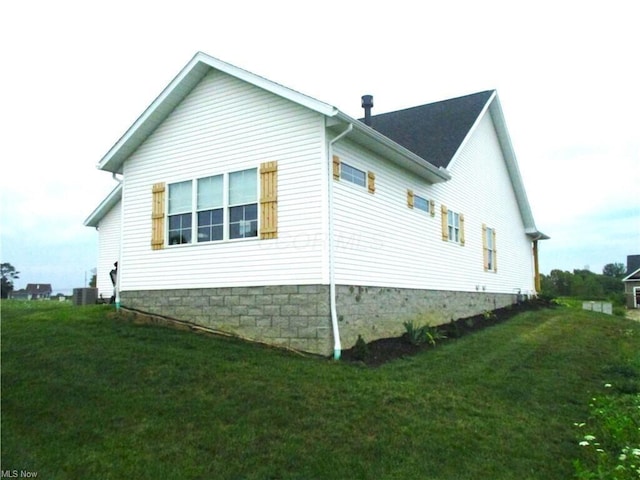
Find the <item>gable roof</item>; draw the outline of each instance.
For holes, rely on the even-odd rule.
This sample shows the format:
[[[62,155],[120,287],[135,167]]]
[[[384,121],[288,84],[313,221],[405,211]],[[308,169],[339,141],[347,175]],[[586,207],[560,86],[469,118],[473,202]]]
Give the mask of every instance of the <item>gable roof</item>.
[[[51,294],[52,290],[51,284],[37,284],[29,283],[26,287],[26,292],[30,294],[34,295]]]
[[[413,152],[420,157],[441,169],[447,169],[456,158],[484,115],[490,114],[496,129],[496,133],[504,156],[508,172],[527,234],[535,239],[548,239],[549,237],[537,229],[526,193],[497,93],[494,89],[393,112],[371,116],[371,127]]]
[[[621,281],[625,282],[636,281],[640,281],[640,267],[639,269],[631,273]]]
[[[335,134],[343,132],[350,125],[349,139],[398,164],[432,183],[447,181],[452,177],[445,167],[450,165],[474,130],[483,114],[490,110],[505,157],[527,234],[538,239],[549,238],[536,229],[504,120],[495,89],[400,111],[373,116],[371,127],[347,115],[330,105],[205,54],[198,52],[107,153],[98,164],[98,168],[115,173],[122,173],[122,164],[170,114],[211,69],[215,69],[301,105],[325,116],[327,128]],[[117,189],[85,220],[85,225],[93,227],[120,198]]]
[[[153,132],[170,114],[175,108],[212,69],[217,70],[244,81],[317,112],[332,120],[328,124],[329,128],[335,128],[342,125],[351,124],[355,127],[351,139],[396,162],[434,183],[448,180],[450,176],[447,172],[435,166],[408,149],[358,121],[341,112],[337,108],[284,86],[200,52],[198,52],[107,153],[98,164],[98,168],[115,173],[122,173],[122,164]]]
[[[446,168],[452,159],[495,91],[491,90],[388,113],[371,116],[371,127],[391,139],[438,167]]]
[[[88,217],[83,223],[83,226],[98,227],[101,220],[121,199],[122,195],[122,185],[120,182]]]

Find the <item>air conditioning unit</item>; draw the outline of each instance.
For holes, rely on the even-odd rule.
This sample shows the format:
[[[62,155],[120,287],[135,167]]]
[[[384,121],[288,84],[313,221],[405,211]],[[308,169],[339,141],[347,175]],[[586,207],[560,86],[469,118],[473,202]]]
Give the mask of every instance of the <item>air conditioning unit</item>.
[[[97,303],[98,293],[98,288],[73,288],[73,305],[91,305]]]

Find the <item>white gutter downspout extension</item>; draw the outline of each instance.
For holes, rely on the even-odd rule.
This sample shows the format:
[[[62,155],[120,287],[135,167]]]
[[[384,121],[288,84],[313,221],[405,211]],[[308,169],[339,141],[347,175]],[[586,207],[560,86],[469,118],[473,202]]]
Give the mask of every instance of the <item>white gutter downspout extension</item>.
[[[122,214],[123,210],[123,202],[121,197],[120,204],[120,220],[119,247],[117,265],[115,288],[115,305],[116,311],[120,310],[121,303],[120,294],[121,260],[122,255],[123,223],[124,218]],[[114,171],[111,177],[121,185],[123,184],[123,180],[117,178]]]
[[[353,124],[349,123],[347,128],[341,133],[333,139],[329,141],[327,169],[328,173],[328,243],[329,247],[328,258],[329,273],[330,293],[330,305],[332,326],[334,341],[334,360],[339,360],[341,356],[341,345],[336,303],[335,267],[334,262],[334,251],[335,247],[334,242],[333,207],[333,175],[332,171],[333,159],[333,145],[338,141],[351,132],[353,128]]]

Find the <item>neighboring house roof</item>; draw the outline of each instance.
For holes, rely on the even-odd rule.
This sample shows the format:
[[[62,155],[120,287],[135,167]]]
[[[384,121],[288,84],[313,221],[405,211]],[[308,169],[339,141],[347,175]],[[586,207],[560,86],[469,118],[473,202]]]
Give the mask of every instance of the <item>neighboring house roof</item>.
[[[28,294],[35,295],[43,295],[52,293],[52,289],[51,284],[38,284],[28,283],[25,289]]]
[[[640,255],[628,255],[627,258],[627,268],[626,273],[627,275],[637,271],[640,267]]]
[[[444,182],[452,178],[446,167],[452,164],[486,111],[490,111],[505,158],[527,234],[537,239],[550,238],[537,230],[535,225],[496,92],[492,90],[394,112],[373,116],[371,127],[347,115],[330,105],[202,53],[198,52],[107,153],[98,164],[99,169],[122,174],[122,164],[170,114],[174,109],[213,68],[304,106],[325,116],[327,128],[337,135],[343,132],[350,125],[349,139],[401,166],[432,183]],[[86,226],[95,226],[108,210],[119,200],[121,193],[114,191],[85,221]]]
[[[121,199],[122,195],[122,185],[120,182],[112,191],[85,220],[83,224],[86,226],[94,227],[98,227],[101,220]]]
[[[446,168],[465,139],[495,91],[491,90],[437,102],[373,116],[371,118],[371,127],[438,167]]]
[[[640,281],[640,268],[638,268],[638,269],[628,274],[622,281],[625,282],[636,281]]]

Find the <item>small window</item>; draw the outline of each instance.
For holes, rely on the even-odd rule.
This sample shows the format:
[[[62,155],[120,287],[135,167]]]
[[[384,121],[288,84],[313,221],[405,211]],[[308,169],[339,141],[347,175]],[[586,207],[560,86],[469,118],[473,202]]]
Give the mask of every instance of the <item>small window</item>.
[[[489,271],[497,271],[496,262],[496,252],[495,237],[496,239],[495,229],[484,226],[484,230],[485,260],[485,269]]]
[[[430,209],[430,205],[428,200],[424,198],[414,194],[413,199],[414,197],[414,208],[421,210],[425,212],[429,213]]]
[[[448,219],[447,223],[448,227],[448,240],[458,243],[460,242],[460,215],[456,212],[448,211]]]
[[[365,172],[355,168],[343,162],[341,163],[340,178],[355,184],[359,186],[366,187],[367,184],[366,179],[367,176]]]

